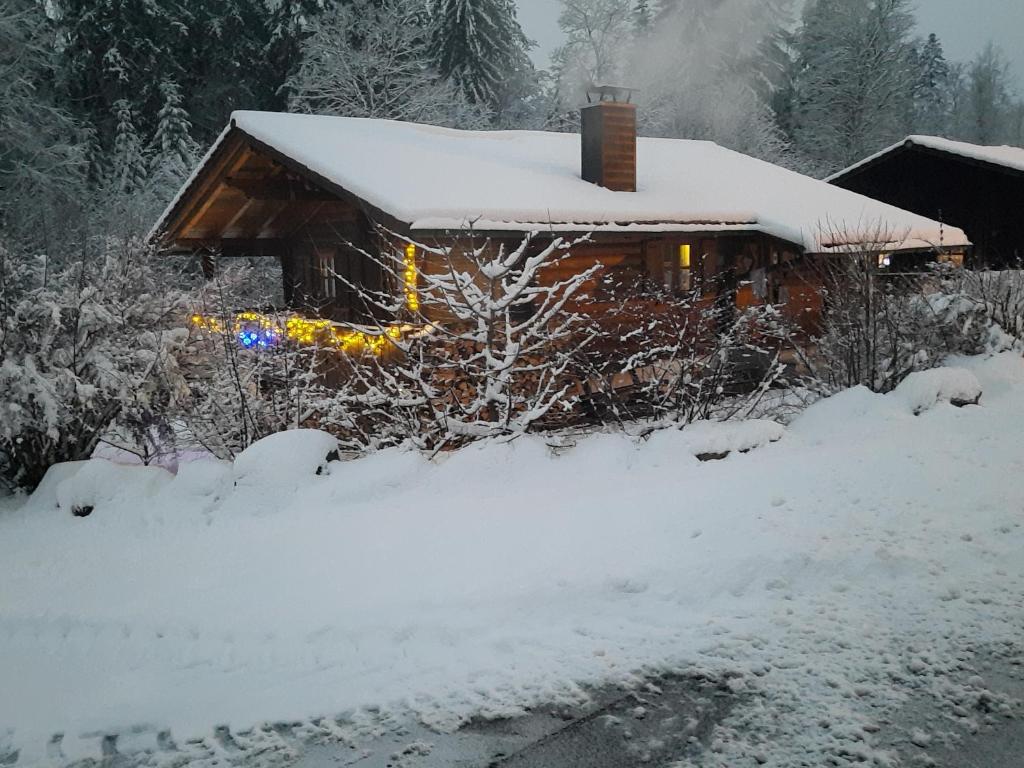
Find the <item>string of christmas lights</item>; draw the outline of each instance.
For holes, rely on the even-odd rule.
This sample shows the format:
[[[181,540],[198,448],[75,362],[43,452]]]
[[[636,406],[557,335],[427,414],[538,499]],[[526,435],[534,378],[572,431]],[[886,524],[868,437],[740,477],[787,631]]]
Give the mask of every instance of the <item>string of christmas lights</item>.
[[[401,338],[402,328],[398,326],[389,326],[382,334],[362,331],[339,325],[323,319],[309,319],[294,315],[287,317],[282,325],[274,317],[254,312],[242,312],[235,315],[232,331],[244,348],[258,349],[272,347],[284,339],[304,345],[317,345],[336,348],[348,353],[366,350],[379,355],[385,348],[389,339]],[[193,314],[190,321],[194,327],[213,333],[222,333],[226,330],[224,322],[218,317],[199,314]]]

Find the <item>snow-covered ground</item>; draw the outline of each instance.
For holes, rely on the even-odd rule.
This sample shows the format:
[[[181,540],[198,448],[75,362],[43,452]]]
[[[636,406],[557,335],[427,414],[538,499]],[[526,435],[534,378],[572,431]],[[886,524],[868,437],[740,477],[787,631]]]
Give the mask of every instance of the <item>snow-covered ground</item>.
[[[750,699],[717,730],[713,765],[817,765],[838,754],[886,765],[890,758],[873,736],[910,681],[947,703],[952,718],[979,718],[983,681],[951,682],[976,647],[1013,647],[1024,629],[1024,359],[1007,354],[955,362],[966,371],[917,379],[889,397],[854,389],[817,404],[783,430],[769,425],[657,433],[641,444],[620,435],[593,435],[555,456],[539,438],[471,447],[432,464],[415,453],[388,451],[314,472],[319,447],[285,436],[232,465],[209,462],[186,464],[175,478],[163,470],[120,467],[101,461],[56,469],[29,502],[8,501],[0,510],[0,757],[17,752],[20,763],[61,762],[101,754],[105,736],[118,735],[120,748],[180,746],[226,724],[234,733],[264,722],[303,721],[331,730],[321,716],[356,718],[370,707],[410,714],[437,728],[454,728],[471,716],[511,714],[534,702],[579,698],[582,683],[626,680],[640,671],[682,669],[722,676]],[[721,461],[699,462],[694,454],[755,447]],[[969,400],[980,383],[981,405],[954,408],[941,397]],[[1009,704],[987,693],[986,713]],[[71,507],[95,506],[89,517],[73,517]]]

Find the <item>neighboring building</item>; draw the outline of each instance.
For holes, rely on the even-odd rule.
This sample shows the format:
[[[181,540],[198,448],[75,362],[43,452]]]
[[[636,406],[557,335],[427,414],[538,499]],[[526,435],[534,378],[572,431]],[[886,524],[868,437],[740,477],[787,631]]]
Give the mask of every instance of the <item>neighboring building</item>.
[[[623,282],[646,279],[677,291],[693,291],[740,304],[762,301],[785,304],[807,322],[820,311],[820,296],[799,271],[807,256],[845,254],[864,241],[876,243],[884,230],[885,250],[916,253],[961,252],[970,244],[962,231],[704,141],[636,138],[635,106],[615,100],[623,91],[605,88],[598,103],[583,108],[583,135],[519,131],[469,132],[401,122],[277,113],[238,112],[152,231],[152,238],[168,251],[276,257],[282,264],[288,306],[337,322],[365,323],[368,311],[347,283],[402,292],[410,286],[389,286],[380,267],[363,253],[389,247],[415,261],[420,271],[440,268],[417,244],[458,244],[470,236],[516,245],[530,232],[539,243],[558,235],[591,235],[590,242],[575,249],[569,267],[584,270],[598,262]],[[587,306],[600,312],[599,286]]]
[[[1018,264],[1024,257],[1024,148],[983,146],[926,136],[910,136],[902,142],[872,156],[829,178],[830,184],[868,196],[964,230],[974,245],[972,262],[979,266],[1004,267]]]

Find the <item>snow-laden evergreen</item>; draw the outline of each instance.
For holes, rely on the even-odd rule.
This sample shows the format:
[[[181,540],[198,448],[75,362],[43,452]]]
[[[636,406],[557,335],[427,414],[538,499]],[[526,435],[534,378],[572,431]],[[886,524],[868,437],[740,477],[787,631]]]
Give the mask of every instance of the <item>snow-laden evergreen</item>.
[[[827,171],[835,171],[850,164],[906,135],[916,73],[912,68],[912,17],[909,0],[817,0],[806,7],[798,46],[798,72],[795,85],[795,133],[803,150]]]
[[[39,4],[31,0],[11,0],[0,7],[0,247],[26,243],[30,249],[35,245],[46,220],[83,192],[81,182],[85,164],[84,137],[64,105],[59,102],[52,85],[57,63],[52,33]]]
[[[166,81],[161,87],[164,103],[158,115],[157,127],[153,140],[153,173],[166,175],[168,185],[180,185],[191,171],[198,159],[199,149],[191,135],[192,125],[188,114],[184,107],[179,87],[172,81]]]
[[[302,46],[302,65],[287,84],[291,97],[291,110],[318,114],[391,119],[466,128],[485,127],[490,121],[490,107],[472,103],[455,83],[440,77],[434,68],[428,19],[421,4],[413,0],[353,0],[310,22]]]
[[[435,0],[432,8],[435,30],[432,43],[437,67],[442,76],[452,80],[472,103],[498,110],[501,106],[507,81],[532,68],[527,53],[530,45],[518,22],[513,0]]]

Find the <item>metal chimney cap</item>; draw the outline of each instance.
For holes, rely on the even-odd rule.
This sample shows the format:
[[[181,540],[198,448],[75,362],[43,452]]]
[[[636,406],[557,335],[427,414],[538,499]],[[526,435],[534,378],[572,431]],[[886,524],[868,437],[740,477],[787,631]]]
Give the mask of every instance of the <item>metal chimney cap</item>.
[[[639,89],[632,88],[607,84],[595,84],[590,85],[587,89],[587,97],[588,103],[611,101],[612,102],[631,103],[632,97]]]

